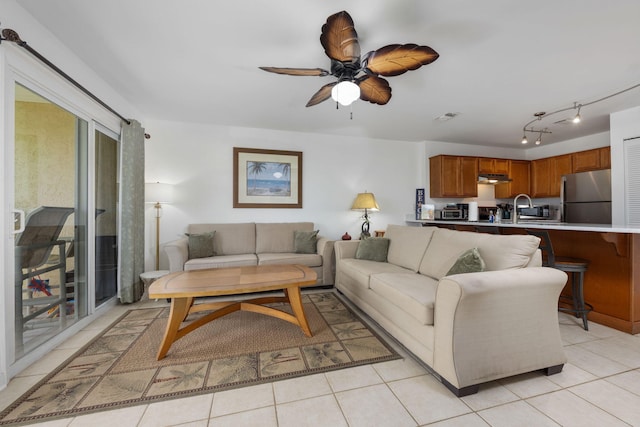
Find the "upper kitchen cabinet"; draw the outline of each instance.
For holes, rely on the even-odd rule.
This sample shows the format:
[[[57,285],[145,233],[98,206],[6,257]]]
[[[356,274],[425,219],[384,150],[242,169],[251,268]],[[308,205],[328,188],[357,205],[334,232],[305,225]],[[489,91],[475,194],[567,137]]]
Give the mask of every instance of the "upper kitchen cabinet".
[[[430,198],[465,197],[477,197],[478,161],[477,157],[455,156],[441,155],[430,158]]]
[[[509,159],[500,159],[479,157],[478,160],[478,172],[481,174],[485,173],[504,174],[509,174]]]
[[[572,173],[572,154],[565,155],[557,156],[535,160],[531,161],[531,196],[535,198],[540,197],[560,197],[561,176],[567,174]]]
[[[610,146],[600,148],[572,153],[573,168],[573,172],[584,172],[610,168]]]
[[[509,183],[497,184],[495,187],[495,197],[499,199],[510,198],[522,193],[529,194],[530,190],[530,162],[525,160],[508,160],[508,167],[506,172],[511,180]]]

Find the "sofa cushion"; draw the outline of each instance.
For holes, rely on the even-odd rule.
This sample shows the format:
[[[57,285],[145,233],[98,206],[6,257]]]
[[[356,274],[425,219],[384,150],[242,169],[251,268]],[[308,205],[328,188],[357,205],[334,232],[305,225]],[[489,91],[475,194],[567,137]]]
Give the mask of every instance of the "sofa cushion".
[[[215,231],[201,234],[194,234],[186,233],[188,240],[188,258],[191,259],[209,257],[215,256],[214,245],[214,239]]]
[[[436,290],[438,285],[438,281],[423,275],[414,273],[380,273],[378,274],[373,274],[370,279],[370,287],[372,291],[382,297],[387,301],[410,315],[423,325],[433,325],[434,317],[434,307]]]
[[[323,262],[322,256],[318,254],[281,253],[271,254],[267,253],[262,253],[257,255],[258,259],[258,265],[275,264],[298,264],[310,267],[315,267],[322,266]]]
[[[538,249],[539,241],[537,237],[529,235],[498,235],[483,233],[457,231],[439,228],[434,233],[420,266],[420,273],[439,279],[445,276],[461,254],[470,249],[477,247],[480,255],[484,261],[486,271],[492,271],[526,267],[534,256]]]
[[[255,254],[246,254],[242,255],[227,255],[193,259],[187,261],[184,265],[184,270],[187,271],[214,268],[236,267],[245,266],[253,266],[257,265],[257,258]]]
[[[493,236],[486,233],[482,233],[448,230],[450,229],[437,228],[433,233],[431,240],[424,254],[419,270],[420,273],[438,280],[445,276],[461,254],[468,250],[479,246],[479,240],[484,236]],[[480,249],[480,253],[484,258],[484,253]],[[500,250],[500,248],[493,248],[493,250]]]
[[[306,231],[294,230],[294,252],[301,254],[317,254],[317,248],[318,230],[312,231]]]
[[[417,273],[421,261],[436,227],[415,227],[395,225],[389,225],[385,233],[385,237],[389,238],[390,242],[387,258],[388,262],[411,270]]]
[[[294,231],[314,231],[314,222],[298,222],[296,223],[256,223],[255,226],[256,235],[255,239],[255,253],[294,253]]]
[[[356,259],[367,260],[381,262],[386,262],[389,244],[389,239],[382,237],[369,237],[361,240],[357,248],[355,256]]]
[[[523,268],[527,266],[538,250],[539,246],[539,238],[531,235],[492,235],[484,233],[486,237],[478,241],[478,248],[482,257],[486,264],[486,270],[493,271],[517,268]]]
[[[227,224],[189,224],[187,233],[200,234],[215,231],[214,248],[216,255],[225,255],[254,254],[256,243],[256,229],[254,223],[231,223]]]
[[[352,279],[352,281],[364,287],[369,288],[369,279],[371,274],[386,273],[407,273],[410,271],[403,268],[392,264],[366,260],[360,260],[353,258],[345,258],[340,260],[340,274],[348,277]]]
[[[484,261],[480,255],[477,248],[473,248],[466,251],[460,255],[453,265],[446,274],[446,276],[455,274],[459,274],[475,272],[480,272],[484,271],[486,266]]]

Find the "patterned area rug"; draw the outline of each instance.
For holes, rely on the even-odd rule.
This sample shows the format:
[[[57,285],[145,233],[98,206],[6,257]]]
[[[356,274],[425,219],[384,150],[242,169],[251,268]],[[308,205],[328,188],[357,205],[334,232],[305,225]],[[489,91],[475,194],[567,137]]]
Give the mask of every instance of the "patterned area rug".
[[[206,393],[400,358],[398,354],[373,331],[332,292],[307,295],[303,296],[304,308],[314,337],[307,338],[299,327],[279,319],[250,312],[235,312],[209,323],[175,342],[163,360],[156,362],[156,353],[166,325],[169,307],[130,310],[100,335],[0,413],[0,425],[22,424]],[[278,308],[288,311],[288,305],[280,304]]]

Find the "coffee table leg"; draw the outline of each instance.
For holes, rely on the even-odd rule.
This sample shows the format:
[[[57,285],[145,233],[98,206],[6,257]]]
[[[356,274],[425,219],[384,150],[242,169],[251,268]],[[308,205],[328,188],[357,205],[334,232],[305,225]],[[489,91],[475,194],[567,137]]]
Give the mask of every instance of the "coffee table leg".
[[[288,299],[294,313],[298,321],[299,325],[307,337],[311,337],[312,333],[310,329],[304,312],[300,290],[300,287],[296,286],[284,290],[285,295]]]
[[[171,304],[171,309],[164,336],[157,355],[157,360],[163,359],[176,338],[180,325],[187,315],[193,300],[192,298],[173,298]]]

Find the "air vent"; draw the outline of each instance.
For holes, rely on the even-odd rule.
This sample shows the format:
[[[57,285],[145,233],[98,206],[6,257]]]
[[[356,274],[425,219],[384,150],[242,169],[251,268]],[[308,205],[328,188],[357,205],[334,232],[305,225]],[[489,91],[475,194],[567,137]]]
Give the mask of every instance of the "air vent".
[[[460,114],[460,113],[449,112],[435,118],[434,121],[443,122],[450,120],[454,118]]]

